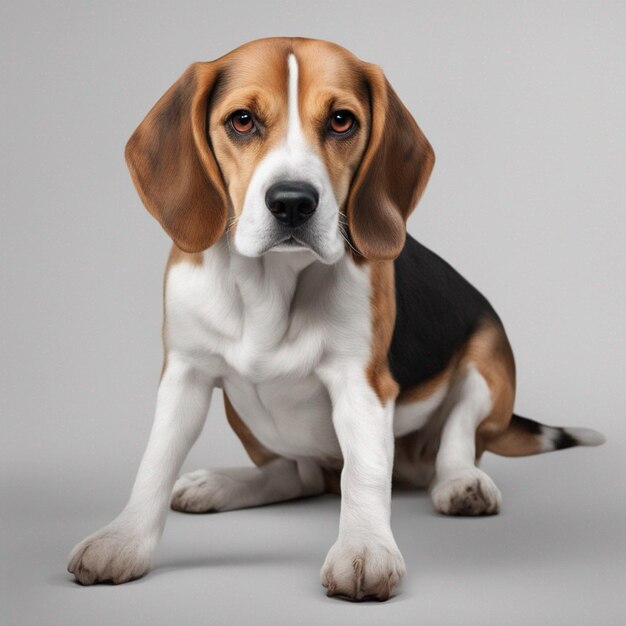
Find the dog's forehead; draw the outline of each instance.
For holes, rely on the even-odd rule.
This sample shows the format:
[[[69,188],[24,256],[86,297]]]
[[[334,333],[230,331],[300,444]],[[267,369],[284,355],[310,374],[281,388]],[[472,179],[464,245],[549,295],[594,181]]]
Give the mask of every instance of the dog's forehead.
[[[241,47],[222,57],[222,87],[229,90],[236,90],[242,88],[252,88],[257,87],[276,92],[285,90],[288,78],[287,62],[288,50],[285,45],[261,41],[251,43]]]
[[[357,91],[362,81],[362,69],[363,63],[353,54],[337,45],[322,41],[308,40],[303,44],[295,47],[295,53],[299,66],[301,82],[305,89],[312,90],[316,88],[331,88]]]
[[[289,87],[289,70],[288,59],[291,54],[297,59],[300,93],[311,93],[321,90],[336,90],[357,92],[361,90],[361,70],[362,62],[350,52],[339,46],[325,41],[294,38],[273,38],[254,41],[242,46],[222,57],[223,71],[222,89],[229,91],[248,88],[260,88],[278,95],[287,94]]]

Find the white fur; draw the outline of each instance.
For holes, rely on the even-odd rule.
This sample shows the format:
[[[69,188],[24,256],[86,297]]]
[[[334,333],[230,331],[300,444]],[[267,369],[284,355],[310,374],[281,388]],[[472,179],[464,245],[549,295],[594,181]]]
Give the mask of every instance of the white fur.
[[[317,470],[314,480],[303,480],[298,470],[298,463],[280,457],[260,467],[246,467],[199,470],[185,474],[175,484],[172,499],[172,508],[189,512],[224,511],[262,505],[271,502],[276,502],[321,493],[324,486],[323,478],[316,465],[313,469]]]
[[[394,433],[395,437],[401,437],[420,428],[426,424],[435,411],[439,409],[448,392],[448,384],[442,384],[428,397],[422,400],[396,406],[394,416]]]
[[[363,364],[343,361],[339,370],[334,360],[330,359],[318,371],[329,392],[333,408],[333,421],[342,452],[344,465],[341,477],[342,502],[338,539],[329,552],[321,572],[322,582],[331,594],[349,595],[358,599],[372,595],[379,595],[379,586],[386,580],[389,586],[388,592],[393,593],[405,571],[404,561],[398,549],[390,527],[391,477],[393,465],[393,402],[381,403],[366,379]]]
[[[606,437],[602,434],[592,429],[581,427],[569,427],[564,429],[568,434],[577,440],[578,445],[589,446],[598,446],[604,444],[606,441]]]
[[[578,445],[589,446],[596,446],[604,444],[606,439],[602,434],[591,429],[578,427],[571,427],[562,429],[545,425],[541,425],[541,437],[539,438],[540,448],[541,452],[548,452],[554,450],[556,442],[558,441],[563,431],[575,439]]]

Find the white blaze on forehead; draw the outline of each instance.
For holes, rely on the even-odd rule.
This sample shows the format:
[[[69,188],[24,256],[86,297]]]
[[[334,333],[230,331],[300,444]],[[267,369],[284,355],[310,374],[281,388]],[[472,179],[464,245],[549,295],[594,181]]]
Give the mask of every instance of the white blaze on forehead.
[[[299,71],[298,62],[294,54],[290,54],[288,58],[288,116],[287,139],[287,144],[293,147],[304,144],[304,139],[301,126],[299,114],[298,89],[298,83]]]

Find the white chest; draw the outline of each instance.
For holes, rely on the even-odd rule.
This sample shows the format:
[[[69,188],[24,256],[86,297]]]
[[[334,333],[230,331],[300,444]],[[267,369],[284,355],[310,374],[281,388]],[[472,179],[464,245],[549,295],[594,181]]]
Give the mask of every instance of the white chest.
[[[206,253],[202,266],[182,262],[169,269],[166,293],[166,341],[168,349],[184,354],[212,377],[216,385],[223,388],[237,412],[260,442],[268,448],[287,457],[340,458],[339,448],[332,423],[332,409],[327,391],[316,374],[316,369],[322,364],[360,361],[364,370],[370,357],[371,334],[369,270],[357,266],[347,259],[333,266],[312,263],[308,253],[267,254],[261,260],[238,257],[217,246]]]

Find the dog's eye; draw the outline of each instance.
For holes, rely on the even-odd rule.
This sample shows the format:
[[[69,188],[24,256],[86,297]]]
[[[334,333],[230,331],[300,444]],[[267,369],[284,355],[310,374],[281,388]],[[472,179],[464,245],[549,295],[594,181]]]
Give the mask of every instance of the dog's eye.
[[[338,135],[344,135],[350,132],[355,126],[355,118],[353,114],[345,110],[334,111],[329,120],[329,128],[332,133]]]
[[[230,124],[235,131],[240,134],[249,134],[253,132],[255,128],[254,120],[250,112],[245,110],[238,110],[230,116]]]

